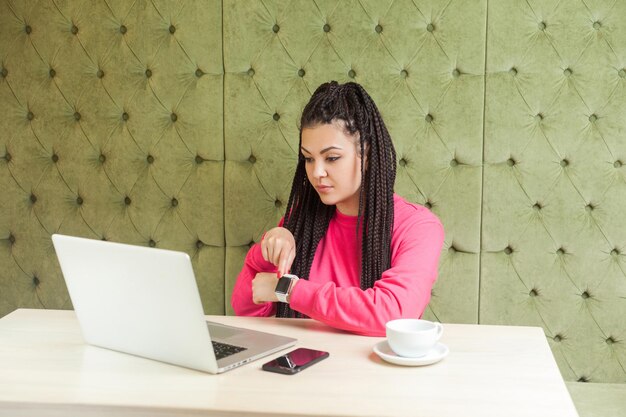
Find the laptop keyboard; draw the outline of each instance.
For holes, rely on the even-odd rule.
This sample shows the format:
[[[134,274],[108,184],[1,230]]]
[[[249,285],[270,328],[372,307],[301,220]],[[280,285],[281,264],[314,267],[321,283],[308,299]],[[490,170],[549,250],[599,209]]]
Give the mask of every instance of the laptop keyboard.
[[[215,354],[216,359],[218,360],[240,352],[248,349],[243,347],[212,341],[213,347]]]

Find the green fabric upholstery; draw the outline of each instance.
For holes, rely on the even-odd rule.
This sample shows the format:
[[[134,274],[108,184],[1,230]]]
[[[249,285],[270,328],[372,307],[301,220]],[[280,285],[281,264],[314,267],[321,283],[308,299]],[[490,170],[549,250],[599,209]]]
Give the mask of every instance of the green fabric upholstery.
[[[71,308],[49,236],[56,232],[184,251],[191,255],[207,314],[231,314],[230,294],[248,248],[283,216],[297,154],[299,113],[315,88],[322,82],[355,80],[365,86],[379,106],[396,145],[398,157],[397,193],[428,207],[441,218],[447,234],[438,279],[425,317],[446,322],[543,326],[565,380],[574,381],[568,386],[582,416],[626,415],[623,402],[626,379],[626,215],[626,25],[626,2],[609,0],[344,0],[102,1],[0,0],[0,317],[18,307]]]
[[[626,81],[623,77],[626,39],[623,22],[626,15],[626,2],[595,2],[594,8],[582,2],[500,2],[490,2],[489,12],[485,125],[480,323],[537,325],[544,328],[563,376],[569,380],[604,382],[626,382],[626,278],[623,252],[626,248],[626,217],[623,212],[626,195],[625,171],[622,164],[626,156]]]
[[[0,315],[19,307],[71,308],[49,236],[55,232],[187,251],[191,255],[207,313],[224,313],[223,162],[222,104],[223,70],[221,44],[221,1],[172,2],[168,1],[94,2],[86,0],[66,2],[38,1],[0,2],[0,139],[0,187],[3,201],[0,216],[0,293]]]
[[[626,384],[587,383],[573,382],[567,382],[567,386],[578,412],[581,417],[623,417],[626,412]]]

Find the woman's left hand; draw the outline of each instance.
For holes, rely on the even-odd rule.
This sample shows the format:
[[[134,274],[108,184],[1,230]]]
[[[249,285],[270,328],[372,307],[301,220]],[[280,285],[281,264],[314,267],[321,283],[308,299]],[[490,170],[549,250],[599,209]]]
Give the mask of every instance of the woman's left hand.
[[[278,300],[275,294],[275,290],[278,280],[276,273],[271,273],[261,272],[256,274],[255,278],[252,281],[252,290],[253,302],[256,304],[260,304],[268,302],[277,302]]]

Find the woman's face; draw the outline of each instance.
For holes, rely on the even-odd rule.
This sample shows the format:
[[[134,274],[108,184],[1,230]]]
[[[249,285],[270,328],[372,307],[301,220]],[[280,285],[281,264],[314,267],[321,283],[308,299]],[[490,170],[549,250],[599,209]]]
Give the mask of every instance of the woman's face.
[[[301,151],[305,159],[305,166],[308,179],[314,187],[319,195],[322,202],[327,205],[335,205],[342,214],[351,215],[357,215],[359,206],[359,194],[361,183],[361,162],[359,149],[358,136],[353,136],[346,134],[340,122],[329,124],[322,124],[309,128],[302,129],[302,140]]]

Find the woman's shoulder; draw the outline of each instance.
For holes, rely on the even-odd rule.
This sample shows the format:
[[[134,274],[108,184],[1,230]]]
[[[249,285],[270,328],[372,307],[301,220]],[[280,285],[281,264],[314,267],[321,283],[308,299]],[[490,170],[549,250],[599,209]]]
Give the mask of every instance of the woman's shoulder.
[[[396,228],[405,225],[405,226],[421,224],[434,223],[440,225],[442,224],[438,217],[427,208],[421,205],[407,201],[406,199],[397,194],[394,194],[394,224]]]

